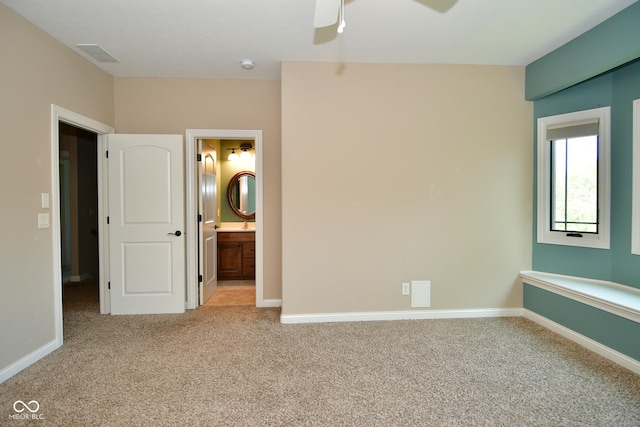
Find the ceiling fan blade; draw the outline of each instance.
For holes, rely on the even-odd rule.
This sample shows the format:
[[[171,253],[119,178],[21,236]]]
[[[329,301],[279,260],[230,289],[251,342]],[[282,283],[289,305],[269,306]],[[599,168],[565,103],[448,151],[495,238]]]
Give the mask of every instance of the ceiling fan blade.
[[[338,16],[340,8],[340,0],[316,0],[316,5],[314,21],[314,28],[320,28],[330,26],[334,24],[338,21]]]

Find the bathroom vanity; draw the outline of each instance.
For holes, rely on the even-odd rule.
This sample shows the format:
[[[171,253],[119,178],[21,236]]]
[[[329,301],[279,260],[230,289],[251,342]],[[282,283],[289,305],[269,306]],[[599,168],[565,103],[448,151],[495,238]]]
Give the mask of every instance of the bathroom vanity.
[[[217,234],[218,274],[218,280],[255,280],[255,231],[224,231],[220,230]]]

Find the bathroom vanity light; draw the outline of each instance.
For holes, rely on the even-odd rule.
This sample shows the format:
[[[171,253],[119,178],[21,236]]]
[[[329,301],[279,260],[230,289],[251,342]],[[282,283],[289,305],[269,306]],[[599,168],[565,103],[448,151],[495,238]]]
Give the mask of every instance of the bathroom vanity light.
[[[227,149],[233,151],[228,155],[228,160],[235,161],[239,159],[246,160],[250,159],[251,155],[250,151],[254,149],[250,143],[240,143],[240,147],[236,147],[228,148]],[[234,152],[236,150],[240,150],[240,155]]]
[[[249,160],[251,157],[250,153],[250,149],[242,149],[241,153],[240,154],[240,159],[243,160]]]

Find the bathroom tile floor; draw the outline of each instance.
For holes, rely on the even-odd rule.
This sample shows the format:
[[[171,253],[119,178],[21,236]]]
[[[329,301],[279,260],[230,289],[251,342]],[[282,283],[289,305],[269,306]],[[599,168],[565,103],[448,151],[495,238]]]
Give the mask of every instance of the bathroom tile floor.
[[[255,286],[248,285],[220,285],[219,283],[218,287],[212,296],[205,302],[204,306],[229,306],[250,305],[255,306],[256,302],[256,297]]]

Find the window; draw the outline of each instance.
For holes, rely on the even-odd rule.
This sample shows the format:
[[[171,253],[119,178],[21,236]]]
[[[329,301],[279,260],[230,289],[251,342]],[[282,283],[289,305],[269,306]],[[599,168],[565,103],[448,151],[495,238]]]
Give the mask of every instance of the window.
[[[609,127],[610,107],[596,109],[547,117],[538,119],[538,143],[537,242],[542,243],[609,249]]]

